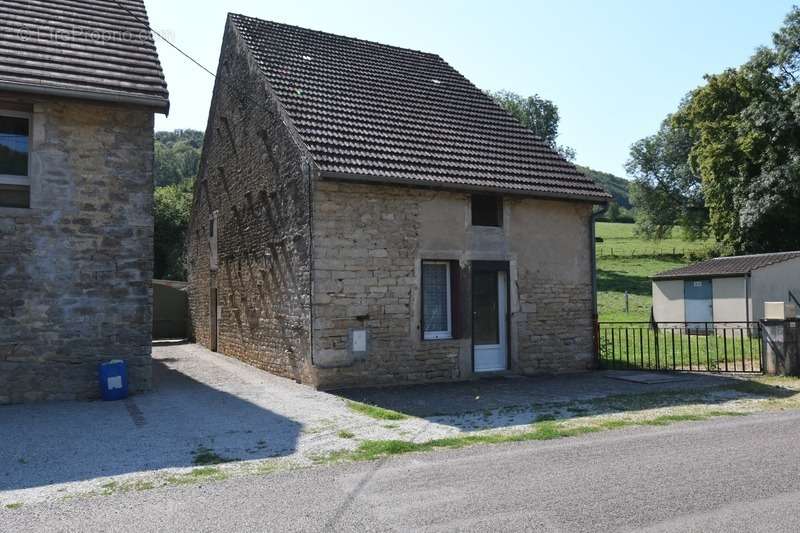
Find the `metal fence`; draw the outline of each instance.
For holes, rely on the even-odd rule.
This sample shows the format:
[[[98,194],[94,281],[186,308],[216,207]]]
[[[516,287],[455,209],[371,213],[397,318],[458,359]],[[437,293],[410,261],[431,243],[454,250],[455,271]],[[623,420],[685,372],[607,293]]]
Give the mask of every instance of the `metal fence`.
[[[692,322],[670,323],[630,322],[601,322],[597,327],[599,364],[601,368],[711,372],[761,373],[763,360],[762,329],[760,322]]]

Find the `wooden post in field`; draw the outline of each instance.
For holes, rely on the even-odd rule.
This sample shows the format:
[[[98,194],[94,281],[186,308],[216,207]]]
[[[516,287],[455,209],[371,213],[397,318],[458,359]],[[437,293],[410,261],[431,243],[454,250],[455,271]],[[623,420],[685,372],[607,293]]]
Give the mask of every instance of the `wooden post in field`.
[[[624,295],[625,311],[626,314],[629,313],[629,295],[627,290],[626,290]]]

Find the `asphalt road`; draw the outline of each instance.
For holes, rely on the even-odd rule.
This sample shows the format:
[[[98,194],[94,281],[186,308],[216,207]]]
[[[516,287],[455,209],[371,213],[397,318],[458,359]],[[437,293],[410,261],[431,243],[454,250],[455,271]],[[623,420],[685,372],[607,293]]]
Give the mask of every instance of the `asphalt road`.
[[[0,510],[0,531],[253,531],[476,530],[595,531],[618,530],[678,531],[800,531],[800,452],[800,412],[786,412],[672,425],[667,427],[630,429],[555,441],[524,443],[404,456],[375,462],[330,466],[256,477],[232,479],[203,486],[185,486],[48,504],[32,505],[14,511]]]

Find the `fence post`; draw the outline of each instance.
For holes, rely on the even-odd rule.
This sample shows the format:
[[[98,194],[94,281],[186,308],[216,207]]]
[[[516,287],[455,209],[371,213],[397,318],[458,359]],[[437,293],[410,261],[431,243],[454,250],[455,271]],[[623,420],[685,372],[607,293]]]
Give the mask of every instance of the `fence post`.
[[[800,326],[797,318],[788,318],[783,320],[773,320],[767,319],[762,322],[762,340],[763,346],[762,351],[764,360],[762,371],[770,375],[800,375]]]
[[[655,351],[655,355],[657,368],[660,368],[659,363],[660,365],[660,357],[659,334],[659,329],[657,324],[653,322],[654,341]]]
[[[602,361],[601,357],[600,336],[600,325],[599,320],[596,315],[593,319],[594,348],[595,356],[595,367],[600,368]]]

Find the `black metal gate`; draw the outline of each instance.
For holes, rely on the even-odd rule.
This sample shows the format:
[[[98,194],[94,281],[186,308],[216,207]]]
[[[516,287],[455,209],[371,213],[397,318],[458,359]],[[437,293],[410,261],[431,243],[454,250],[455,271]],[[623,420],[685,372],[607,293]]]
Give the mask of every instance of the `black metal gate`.
[[[601,322],[597,330],[599,367],[607,369],[628,369],[715,372],[761,373],[763,366],[762,328],[760,322],[693,322],[671,323],[631,322]]]

